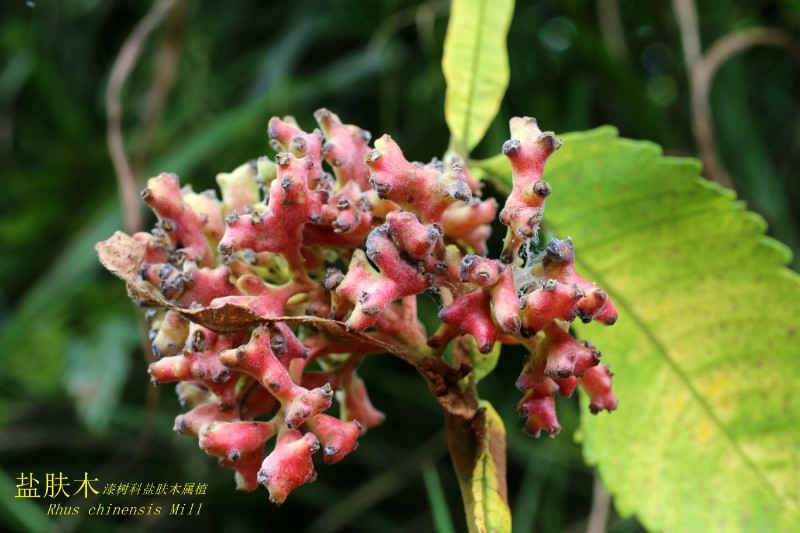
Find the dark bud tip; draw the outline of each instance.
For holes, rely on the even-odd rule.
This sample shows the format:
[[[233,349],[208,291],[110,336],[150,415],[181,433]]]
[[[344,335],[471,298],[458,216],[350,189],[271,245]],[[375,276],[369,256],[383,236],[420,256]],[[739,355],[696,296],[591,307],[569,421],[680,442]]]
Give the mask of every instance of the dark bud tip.
[[[379,196],[388,194],[392,188],[391,184],[387,183],[379,182],[371,178],[370,182],[374,190],[379,193]]]
[[[503,144],[502,149],[503,154],[509,157],[515,157],[519,155],[521,148],[521,142],[516,139],[512,139],[507,141]]]
[[[375,305],[373,306],[362,307],[361,311],[365,316],[369,318],[373,318],[379,314],[381,309],[377,306]]]
[[[174,221],[168,218],[165,218],[160,220],[157,224],[160,229],[166,233],[170,233],[175,230],[175,225]]]
[[[228,225],[233,225],[239,219],[239,215],[237,211],[235,210],[230,213],[230,214],[226,216],[224,220],[227,226]]]
[[[453,198],[460,201],[468,202],[471,198],[471,191],[466,183],[464,183],[459,185],[453,193]]]
[[[562,145],[562,141],[556,138],[554,132],[544,132],[538,137],[537,141],[544,147],[549,151],[553,152],[559,149]]]
[[[546,247],[546,255],[544,259],[545,265],[552,263],[568,263],[574,260],[574,247],[570,239],[560,240],[554,237]]]
[[[503,328],[506,333],[514,334],[520,331],[521,325],[521,321],[520,317],[515,315],[511,315],[504,320],[503,324]]]
[[[240,346],[236,349],[235,354],[237,359],[240,360],[244,359],[246,355],[246,350],[245,346]]]
[[[438,337],[432,337],[427,340],[427,345],[430,347],[435,348],[440,347],[442,343],[442,339]]]
[[[326,108],[320,108],[314,112],[314,118],[318,123],[326,121],[331,118],[331,112]]]
[[[541,197],[545,198],[549,196],[552,191],[551,187],[548,182],[541,180],[534,183],[533,188],[534,193]]]
[[[270,346],[273,351],[276,355],[281,355],[287,351],[287,347],[284,338],[278,334],[270,339]]]
[[[305,139],[301,136],[297,136],[292,139],[292,147],[295,151],[302,152],[306,151],[307,144]]]
[[[331,224],[334,230],[334,233],[339,234],[347,232],[352,229],[352,225],[348,222],[343,222],[338,219]]]
[[[326,273],[324,284],[325,288],[329,291],[333,291],[340,285],[344,278],[344,274],[339,270],[335,268],[329,268]]]

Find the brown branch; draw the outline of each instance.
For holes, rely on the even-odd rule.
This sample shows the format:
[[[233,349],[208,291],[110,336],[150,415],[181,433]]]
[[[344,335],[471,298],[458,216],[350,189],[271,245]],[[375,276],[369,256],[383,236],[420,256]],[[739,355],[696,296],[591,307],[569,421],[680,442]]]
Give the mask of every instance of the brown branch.
[[[587,526],[586,533],[606,533],[611,504],[611,496],[606,490],[601,481],[599,475],[595,472],[592,504]]]
[[[733,188],[733,184],[718,153],[713,126],[713,119],[710,101],[710,93],[714,77],[722,64],[735,55],[757,46],[776,46],[786,49],[800,65],[800,54],[797,44],[791,35],[781,30],[768,28],[743,30],[728,34],[716,42],[704,56],[701,51],[700,38],[694,0],[673,0],[673,7],[677,15],[690,89],[690,96],[692,115],[692,128],[707,177],[711,180],[726,187]]]
[[[163,18],[176,4],[179,0],[158,0],[134,29],[124,43],[113,65],[106,93],[107,125],[107,141],[117,180],[126,229],[130,234],[141,228],[141,215],[139,209],[137,182],[130,163],[126,155],[121,125],[122,115],[121,93],[125,82],[138,61],[144,44],[150,34]]]
[[[622,61],[626,61],[629,56],[628,48],[625,40],[624,29],[618,0],[597,0],[596,7],[599,27],[602,39],[609,54],[615,59]]]
[[[187,3],[180,0],[167,19],[163,37],[158,49],[152,81],[142,109],[140,120],[138,145],[132,159],[133,176],[140,177],[144,172],[151,154],[159,123],[173,86],[181,53],[181,49],[186,23]]]
[[[713,119],[708,98],[711,79],[705,76],[706,68],[701,50],[700,37],[694,0],[673,0],[673,7],[676,13],[679,27],[684,58],[690,90],[691,116],[693,131],[707,178],[727,188],[733,188],[733,183],[727,173],[718,155],[713,128]],[[709,80],[703,88],[703,79]]]
[[[732,57],[755,46],[776,46],[785,48],[797,58],[798,54],[791,36],[778,29],[766,29],[744,30],[729,34],[719,40],[691,69],[693,128],[699,146],[701,158],[710,178],[722,185],[732,187],[732,183],[717,152],[715,137],[713,130],[713,118],[710,103],[710,93],[714,77],[722,64]]]
[[[769,46],[783,48],[800,68],[800,46],[791,34],[780,29],[768,28],[758,28],[738,31],[724,36],[715,43],[704,56],[705,75],[710,79],[714,77],[720,66],[733,56],[754,47],[761,46]]]
[[[695,5],[693,0],[672,0],[673,8],[677,16],[684,59],[687,69],[687,74],[691,74],[689,70],[694,64],[701,60],[701,43]]]

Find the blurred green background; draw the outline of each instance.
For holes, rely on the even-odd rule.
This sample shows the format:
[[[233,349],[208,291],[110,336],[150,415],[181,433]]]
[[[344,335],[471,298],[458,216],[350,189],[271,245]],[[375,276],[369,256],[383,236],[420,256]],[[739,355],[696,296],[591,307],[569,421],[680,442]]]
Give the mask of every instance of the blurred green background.
[[[134,308],[120,283],[101,269],[92,246],[123,226],[114,173],[107,150],[105,92],[111,68],[123,43],[151,6],[151,2],[4,0],[0,5],[0,354],[0,527],[78,531],[168,531],[184,525],[199,531],[427,531],[446,530],[448,513],[456,532],[464,529],[460,495],[446,453],[441,412],[414,371],[387,356],[367,360],[362,369],[375,405],[389,415],[386,424],[363,437],[359,451],[333,467],[320,466],[318,482],[298,489],[280,509],[269,503],[266,492],[235,493],[231,470],[217,468],[192,439],[172,434],[172,420],[181,411],[171,387],[150,387]],[[377,135],[390,132],[411,159],[427,160],[444,152],[449,139],[442,111],[445,88],[440,63],[449,2],[339,0],[280,2],[183,2],[177,4],[151,34],[123,92],[123,133],[140,183],[160,171],[174,171],[198,190],[213,187],[214,174],[271,151],[266,144],[266,123],[270,116],[290,114],[311,129],[313,110],[324,106]],[[684,2],[518,0],[509,38],[511,82],[499,116],[474,156],[494,155],[507,137],[506,121],[513,115],[535,115],[544,129],[566,132],[613,123],[626,137],[656,141],[670,155],[697,155],[691,97],[675,6]],[[719,156],[741,198],[770,222],[770,233],[797,251],[800,246],[800,183],[792,174],[800,164],[800,66],[800,3],[796,0],[698,1],[698,30],[703,49],[754,28],[767,28],[788,39],[788,46],[749,48],[722,63],[712,83],[709,100]],[[512,406],[521,397],[512,385],[521,367],[520,354],[510,351],[480,388],[505,419],[508,432],[510,502],[517,531],[584,531],[593,501],[593,472],[583,464],[575,433],[580,420],[576,401],[558,400],[563,431],[557,439],[531,439],[522,434]],[[87,518],[84,511],[95,502],[125,505],[170,504],[175,498],[101,496],[96,499],[14,499],[20,473],[32,472],[42,480],[51,471],[79,480],[84,472],[104,483],[209,483],[208,494],[184,501],[204,502],[202,517]],[[82,516],[45,517],[46,504],[81,505]],[[640,531],[637,521],[611,515],[610,531]]]

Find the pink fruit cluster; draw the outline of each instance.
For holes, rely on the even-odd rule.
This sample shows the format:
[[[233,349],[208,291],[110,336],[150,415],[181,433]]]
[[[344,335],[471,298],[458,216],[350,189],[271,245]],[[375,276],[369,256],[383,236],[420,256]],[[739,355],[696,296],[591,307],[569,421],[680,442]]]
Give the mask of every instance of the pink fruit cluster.
[[[599,364],[600,354],[591,343],[576,341],[566,330],[575,318],[612,325],[618,317],[609,295],[576,273],[572,241],[552,239],[541,257],[531,254],[551,186],[541,178],[546,160],[561,145],[551,132],[541,133],[534,118],[511,119],[511,139],[502,146],[513,170],[513,190],[498,216],[508,230],[500,260],[488,259],[486,241],[499,206],[493,198],[481,199],[478,182],[458,156],[424,163],[409,162],[388,134],[369,146],[370,134],[323,109],[314,114],[320,128],[308,134],[290,117],[269,120],[269,140],[278,153],[274,160],[263,157],[217,177],[222,200],[212,191],[197,193],[169,173],[150,179],[141,196],[159,218],[153,231],[133,236],[147,247],[138,283],[181,308],[219,308],[227,304],[242,307],[266,319],[261,326],[224,334],[192,322],[174,310],[152,309],[147,313],[155,361],[149,368],[154,383],[178,382],[177,393],[187,412],[177,417],[174,430],[197,438],[201,449],[236,471],[237,488],[250,491],[262,484],[269,490],[271,501],[281,504],[293,489],[316,478],[312,456],[320,450],[326,464],[336,463],[356,448],[359,435],[382,422],[385,416],[373,407],[356,368],[375,345],[337,342],[309,328],[293,327],[274,318],[307,315],[344,322],[349,329],[402,347],[423,357],[440,358],[449,342],[459,335],[471,335],[479,352],[489,353],[497,342],[525,345],[530,352],[516,385],[525,395],[517,406],[529,434],[558,433],[554,395],[570,396],[579,383],[589,396],[592,413],[616,408],[609,371]],[[429,337],[417,317],[416,294],[431,291],[441,304],[441,326]],[[275,447],[265,456],[265,445],[275,436]],[[335,398],[339,416],[327,414]]]

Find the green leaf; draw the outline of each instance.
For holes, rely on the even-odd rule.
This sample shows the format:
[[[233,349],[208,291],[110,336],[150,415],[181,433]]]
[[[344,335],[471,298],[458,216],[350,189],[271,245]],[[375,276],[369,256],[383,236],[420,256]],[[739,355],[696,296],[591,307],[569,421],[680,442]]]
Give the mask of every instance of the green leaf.
[[[490,352],[485,354],[480,352],[476,342],[472,336],[463,335],[456,338],[453,348],[455,353],[460,355],[461,360],[469,361],[473,370],[472,375],[477,383],[492,372],[496,367],[501,351],[503,344],[499,342],[495,344]]]
[[[479,405],[485,409],[485,430],[480,454],[475,464],[471,479],[471,496],[473,504],[471,521],[479,533],[498,533],[511,531],[511,514],[508,506],[505,482],[506,459],[505,446],[506,434],[503,422],[499,415],[488,401],[482,400]]]
[[[496,343],[493,348],[489,353],[485,354],[479,351],[474,338],[470,336],[469,338],[472,355],[472,359],[474,375],[476,382],[482,379],[493,371],[497,364],[502,347],[502,343]]]
[[[116,412],[130,368],[130,350],[138,344],[139,340],[136,329],[130,319],[121,317],[113,317],[104,322],[96,333],[89,339],[77,339],[68,347],[66,355],[67,366],[64,379],[67,392],[75,399],[78,414],[87,427],[94,431],[101,431],[106,428]]]
[[[51,531],[54,527],[43,510],[30,499],[13,497],[19,492],[17,486],[19,479],[15,479],[4,469],[0,467],[0,492],[3,496],[0,500],[0,522],[6,525],[9,530],[42,531]],[[23,471],[13,472],[13,476],[21,476]],[[28,476],[31,472],[23,472]]]
[[[435,465],[431,463],[425,463],[422,468],[423,479],[430,503],[434,524],[438,533],[454,533],[455,529],[450,514],[445,493]]]
[[[796,393],[800,362],[800,277],[784,267],[792,256],[786,247],[764,236],[765,222],[733,200],[733,194],[698,178],[700,167],[696,160],[663,157],[656,144],[619,139],[610,127],[584,133],[564,135],[564,146],[550,161],[544,175],[554,188],[545,212],[545,223],[561,237],[572,236],[576,248],[576,270],[608,291],[618,307],[620,320],[613,328],[575,324],[580,335],[595,342],[615,371],[614,387],[620,406],[612,415],[584,416],[584,453],[589,463],[596,464],[622,515],[636,514],[647,529],[670,531],[787,531],[795,529],[800,517],[800,396]],[[487,172],[510,175],[497,158],[482,165]]]
[[[511,514],[508,504],[506,476],[506,433],[502,419],[488,401],[480,400],[478,410],[471,416],[463,416],[445,411],[445,417],[448,439],[448,446],[455,471],[458,479],[465,510],[467,525],[470,533],[503,533],[511,531]]]
[[[508,84],[509,74],[508,58],[506,41],[514,6],[513,0],[452,0],[451,13],[444,45],[442,65],[447,87],[445,102],[445,117],[452,136],[450,148],[465,157],[480,142],[498,111]]]

